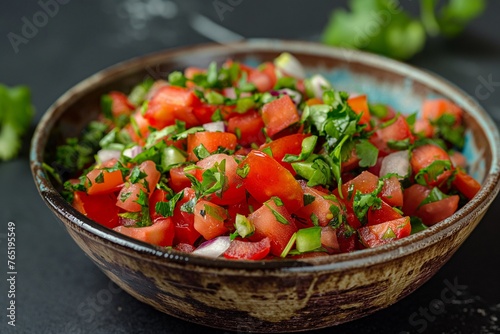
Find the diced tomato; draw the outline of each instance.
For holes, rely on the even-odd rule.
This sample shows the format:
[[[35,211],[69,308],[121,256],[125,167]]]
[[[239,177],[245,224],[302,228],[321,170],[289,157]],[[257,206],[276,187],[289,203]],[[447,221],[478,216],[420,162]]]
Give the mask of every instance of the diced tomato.
[[[277,79],[275,71],[275,67],[273,63],[267,62],[259,66],[259,68],[251,71],[248,76],[248,81],[254,84],[259,92],[265,92],[271,90],[275,86]]]
[[[358,236],[356,231],[349,227],[348,227],[346,223],[342,223],[337,230],[337,239],[339,244],[340,252],[345,253],[355,251],[357,248],[357,240]]]
[[[400,182],[396,176],[394,176],[384,180],[384,184],[381,191],[380,196],[384,201],[390,205],[399,207],[403,205],[403,190]]]
[[[87,180],[86,184],[88,185],[87,194],[91,195],[104,194],[111,193],[117,191],[124,181],[120,170],[110,172],[106,170],[107,167],[111,167],[115,165],[118,159],[111,159],[98,168],[91,170],[87,175]]]
[[[452,195],[452,196],[445,198],[441,200],[423,205],[415,211],[415,215],[422,219],[423,223],[428,226],[433,225],[447,218],[457,211],[459,200],[459,195]]]
[[[368,220],[367,226],[376,225],[389,221],[397,219],[404,217],[399,213],[390,205],[383,201],[379,209],[369,208],[367,216],[367,222]]]
[[[370,121],[371,117],[367,101],[367,96],[365,95],[357,95],[359,96],[349,98],[347,101],[348,104],[351,108],[357,115],[362,114],[362,115],[359,122],[361,124],[366,124],[368,130],[371,129]]]
[[[409,140],[410,143],[413,143],[414,139],[409,126],[404,116],[400,115],[396,120],[396,121],[389,125],[382,128],[378,129],[370,139],[370,141],[379,149],[379,153],[383,156],[393,152],[395,151],[389,147],[389,142],[395,142],[405,140]]]
[[[250,110],[244,114],[240,114],[230,118],[228,121],[228,127],[227,131],[235,134],[239,134],[238,142],[242,145],[246,146],[255,143],[259,145],[265,142],[265,137],[262,131],[264,124],[261,116],[254,110]]]
[[[111,106],[111,110],[114,117],[117,117],[123,115],[127,116],[131,115],[134,110],[135,110],[135,106],[130,102],[129,101],[127,96],[121,92],[115,91],[111,91],[113,92],[108,93],[108,95],[111,99],[112,103]]]
[[[342,185],[342,192],[344,203],[345,203],[347,220],[350,226],[355,229],[359,228],[362,225],[355,213],[353,207],[353,203],[356,192],[359,191],[364,194],[372,193],[377,187],[379,178],[368,171],[365,171],[360,174],[351,180],[346,182]],[[335,189],[333,192],[337,198],[342,198],[339,193],[338,189]]]
[[[115,204],[116,202],[116,197],[113,193],[98,195],[87,195],[85,192],[75,191],[72,206],[87,217],[108,228],[113,228],[119,225],[119,219],[118,215],[119,211]]]
[[[188,128],[200,124],[193,112],[193,108],[200,105],[200,101],[192,91],[188,89],[176,86],[164,86],[159,89],[149,102],[146,112],[144,116],[152,126],[158,129],[161,129],[169,125],[174,125],[176,120],[180,120],[185,122]]]
[[[453,151],[449,157],[454,167],[465,169],[467,166],[467,160],[465,156],[461,153],[457,151]]]
[[[198,161],[198,159],[194,152],[195,148],[202,144],[208,152],[212,153],[216,152],[219,147],[224,148],[230,150],[234,150],[237,144],[237,138],[234,134],[225,132],[197,132],[188,136],[187,147],[188,156],[188,160],[193,161]]]
[[[215,105],[203,104],[193,108],[193,112],[197,120],[202,124],[213,122],[212,117],[215,112],[218,108],[219,106]]]
[[[194,228],[194,215],[195,214],[180,210],[182,206],[195,198],[195,191],[191,188],[186,188],[182,190],[183,192],[183,196],[177,203],[174,213],[173,219],[175,227],[175,231],[174,244],[183,243],[193,245],[198,238],[200,237],[200,233]]]
[[[416,148],[412,151],[410,162],[414,174],[416,174],[421,170],[427,167],[437,160],[442,160],[451,162],[448,153],[440,147],[436,145],[431,144],[427,144]],[[450,170],[446,170],[440,174],[434,179],[430,180],[428,175],[424,175],[425,180],[428,185],[433,186],[440,185],[444,183],[453,172]]]
[[[322,246],[326,248],[330,254],[340,252],[340,248],[338,240],[336,231],[330,226],[323,226],[321,232],[321,242]]]
[[[431,122],[439,119],[442,115],[447,114],[451,115],[455,117],[456,124],[460,124],[462,119],[463,113],[462,109],[450,101],[446,99],[434,99],[424,101],[422,108],[422,119],[425,119]]]
[[[264,202],[274,196],[279,197],[283,202],[286,208],[292,212],[303,206],[303,190],[298,182],[289,171],[282,166],[274,159],[261,151],[253,150],[248,155],[239,165],[240,169],[248,172],[243,181],[244,186],[251,195],[260,202]]]
[[[323,104],[323,101],[321,99],[317,98],[313,97],[315,98],[311,98],[305,101],[306,105],[310,106],[314,105]]]
[[[221,205],[228,205],[238,203],[245,199],[245,190],[242,186],[242,179],[236,174],[238,165],[234,157],[224,154],[215,154],[197,162],[197,166],[202,169],[196,170],[196,176],[201,182],[203,172],[208,169],[212,168],[216,163],[220,164],[225,160],[225,168],[226,184],[227,188],[220,194],[215,194],[208,197],[207,199],[216,204]]]
[[[271,244],[271,253],[276,256],[280,256],[287,245],[291,237],[297,230],[295,223],[289,212],[285,206],[278,206],[273,199],[268,201],[257,210],[248,216],[248,218],[255,227],[255,231],[250,240],[258,241],[268,236]],[[280,222],[277,218],[278,214],[286,220],[286,222]]]
[[[285,129],[291,125],[299,121],[299,115],[296,107],[294,103],[288,95],[284,95],[277,99],[266,104],[262,108],[262,118],[266,127],[267,133],[270,137]]]
[[[257,242],[253,242],[237,240],[233,240],[228,248],[224,254],[224,258],[231,259],[260,260],[265,258],[269,254],[271,247],[270,239],[266,237],[261,240]]]
[[[418,184],[414,184],[404,190],[403,195],[404,200],[402,210],[406,216],[414,216],[415,212],[422,202],[430,193],[431,189],[422,185]]]
[[[353,179],[347,182],[342,185],[342,190],[343,198],[348,202],[352,202],[357,191],[359,190],[361,193],[366,194],[373,192],[377,187],[379,179],[377,176],[367,171],[364,171]],[[337,189],[335,189],[334,194],[338,197],[340,197]]]
[[[194,208],[194,226],[195,230],[199,232],[206,240],[210,240],[216,237],[228,232],[228,230],[225,226],[224,222],[227,218],[227,211],[223,208],[217,205],[202,199],[199,199]]]
[[[480,189],[482,185],[476,181],[476,180],[466,173],[460,169],[458,169],[457,173],[454,180],[453,179],[452,185],[461,192],[464,196],[468,198],[469,200],[473,198]]]
[[[138,168],[141,172],[145,174],[145,177],[137,181],[136,183],[126,182],[119,193],[116,205],[126,211],[133,212],[141,211],[141,205],[137,201],[139,198],[141,191],[145,193],[149,198],[156,186],[159,180],[161,175],[153,161],[147,160],[140,164]]]
[[[357,156],[356,151],[357,150],[353,149],[347,161],[342,162],[341,165],[341,170],[344,172],[348,172],[359,167],[359,163],[361,159]]]
[[[131,227],[119,226],[114,228],[113,230],[138,240],[155,245],[165,247],[172,246],[174,237],[174,225],[171,218],[166,218],[162,217],[154,220],[154,222],[152,225],[145,227]]]
[[[188,79],[192,80],[197,75],[206,73],[206,70],[201,68],[195,67],[187,67],[184,71],[184,76]]]
[[[291,164],[282,160],[288,154],[295,155],[299,155],[302,149],[302,141],[310,135],[302,134],[294,134],[279,138],[261,146],[259,149],[260,151],[264,151],[268,148],[270,149],[273,158],[294,175],[297,174],[296,173]]]
[[[144,118],[139,110],[135,111],[132,116],[135,126],[132,126],[132,122],[126,125],[125,129],[130,136],[133,141],[141,145],[145,144],[145,140],[149,134],[149,127],[150,125],[148,120]]]
[[[149,209],[150,215],[152,219],[158,218],[162,216],[156,212],[156,204],[159,202],[168,202],[167,197],[166,197],[168,193],[164,190],[160,189],[155,189],[149,199]]]
[[[371,248],[386,244],[394,240],[403,238],[411,234],[411,228],[410,217],[405,217],[386,222],[381,224],[371,226],[367,226],[357,229],[362,243],[366,246]]]
[[[434,132],[434,128],[429,121],[430,120],[420,118],[415,121],[414,128],[414,133],[426,138],[430,138],[433,136]]]
[[[191,181],[186,177],[186,173],[188,173],[192,175],[195,175],[195,170],[191,170],[187,172],[184,172],[184,166],[179,166],[171,169],[170,172],[169,186],[176,192],[178,192],[187,187],[191,187]]]
[[[327,194],[319,191],[313,188],[308,187],[305,182],[301,183],[302,188],[303,186],[304,195],[313,196],[314,200],[293,213],[298,217],[299,217],[301,222],[307,222],[307,226],[313,226],[314,223],[311,218],[314,214],[314,216],[320,226],[326,226],[335,218],[338,216],[334,216],[331,210],[332,206],[338,208],[340,214],[343,210],[338,200],[334,200],[335,196],[331,194],[329,199],[326,199]]]

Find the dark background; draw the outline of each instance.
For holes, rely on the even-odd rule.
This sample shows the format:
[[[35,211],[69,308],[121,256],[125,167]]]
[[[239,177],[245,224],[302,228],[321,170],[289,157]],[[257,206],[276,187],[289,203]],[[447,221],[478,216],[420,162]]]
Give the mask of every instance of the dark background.
[[[70,87],[92,74],[117,62],[162,49],[211,41],[194,28],[206,18],[246,38],[266,37],[317,41],[333,7],[332,1],[278,1],[220,0],[225,3],[232,3],[231,8],[220,17],[210,1],[125,0],[61,1],[69,3],[58,6],[58,11],[22,44],[15,50],[8,38],[10,31],[21,36],[25,18],[31,21],[43,7],[36,1],[11,1],[2,3],[0,15],[0,82],[10,85],[25,84],[31,86],[36,113],[31,131],[46,109]],[[164,315],[137,301],[114,286],[83,253],[70,238],[39,197],[34,186],[28,164],[29,137],[25,139],[22,153],[17,160],[0,163],[0,311],[0,333],[196,333],[217,333],[221,332]],[[360,320],[318,332],[325,333],[399,333],[404,331],[434,333],[500,333],[500,221],[500,197],[493,204],[483,221],[448,263],[429,282],[396,305]],[[483,16],[472,23],[460,37],[452,41],[433,40],[410,63],[445,77],[479,100],[498,125],[500,121],[500,84],[485,86],[484,80],[500,81],[500,1],[491,1]],[[7,224],[10,220],[16,223],[17,258],[16,327],[7,326],[6,243]],[[451,299],[441,297],[449,285],[459,285]],[[404,7],[414,10],[418,1],[402,0]],[[238,36],[218,34],[223,41]],[[434,307],[434,315],[428,311],[424,314],[429,307]]]

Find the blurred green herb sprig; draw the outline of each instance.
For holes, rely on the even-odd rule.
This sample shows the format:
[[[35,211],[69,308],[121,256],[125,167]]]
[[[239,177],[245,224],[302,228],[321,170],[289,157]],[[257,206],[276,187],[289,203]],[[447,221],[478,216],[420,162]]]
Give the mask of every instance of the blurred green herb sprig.
[[[467,24],[482,13],[486,6],[486,0],[420,0],[420,18],[413,18],[403,7],[400,0],[350,0],[350,12],[340,9],[334,11],[323,33],[322,39],[324,43],[351,49],[360,49],[377,53],[398,59],[406,59],[410,58],[422,49],[428,36],[434,36],[441,35],[447,37],[452,37],[461,33]]]

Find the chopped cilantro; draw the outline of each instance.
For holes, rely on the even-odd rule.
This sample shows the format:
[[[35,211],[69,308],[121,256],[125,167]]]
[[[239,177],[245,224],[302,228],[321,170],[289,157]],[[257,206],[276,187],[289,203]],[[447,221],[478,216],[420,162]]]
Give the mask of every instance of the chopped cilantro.
[[[304,206],[306,206],[310,204],[316,200],[315,196],[308,194],[304,194],[303,196]]]
[[[356,155],[361,158],[359,165],[361,167],[370,167],[374,166],[377,162],[378,154],[379,152],[377,148],[367,140],[361,140],[355,145],[356,151]]]
[[[415,180],[418,184],[425,185],[429,182],[436,181],[440,175],[446,171],[451,170],[451,162],[448,160],[434,160],[430,165],[425,168],[421,169],[415,176]]]

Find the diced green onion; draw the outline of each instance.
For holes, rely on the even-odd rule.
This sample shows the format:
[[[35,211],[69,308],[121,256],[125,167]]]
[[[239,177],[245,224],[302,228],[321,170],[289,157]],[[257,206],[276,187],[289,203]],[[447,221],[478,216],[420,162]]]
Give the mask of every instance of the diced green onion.
[[[296,248],[300,253],[305,252],[312,251],[321,247],[321,227],[316,226],[314,227],[306,228],[298,230],[297,233],[296,244]]]
[[[244,238],[253,234],[255,230],[255,227],[250,220],[246,219],[248,218],[243,215],[239,214],[236,215],[235,223],[235,227],[238,234],[240,236]]]
[[[281,258],[285,258],[288,254],[293,246],[295,242],[297,237],[297,233],[294,233],[291,237],[288,243],[281,254],[280,255]]]

